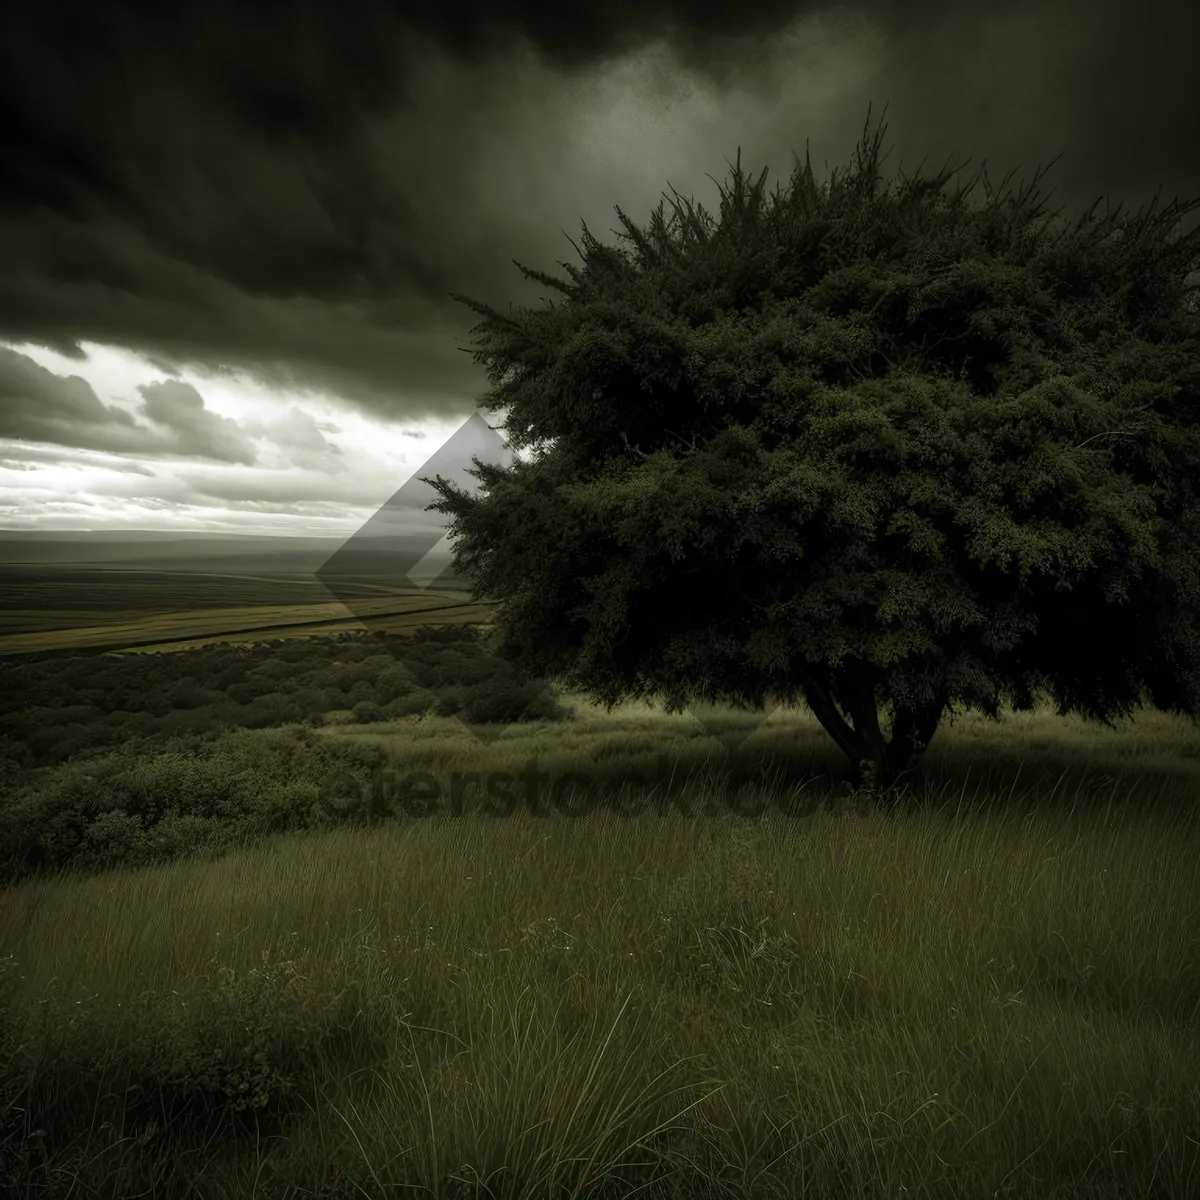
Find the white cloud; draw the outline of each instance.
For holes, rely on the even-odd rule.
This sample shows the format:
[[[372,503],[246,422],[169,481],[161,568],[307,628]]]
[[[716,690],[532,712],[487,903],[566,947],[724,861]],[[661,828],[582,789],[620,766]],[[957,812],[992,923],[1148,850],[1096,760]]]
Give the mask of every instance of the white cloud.
[[[42,346],[16,345],[6,349],[11,389],[36,385],[61,419],[48,424],[44,409],[23,427],[11,421],[0,438],[0,524],[10,528],[111,528],[208,529],[226,532],[354,533],[456,431],[462,420],[396,425],[364,414],[331,396],[308,391],[280,392],[236,371],[186,370],[168,374],[144,357],[113,347],[84,343],[85,360],[70,358]],[[414,524],[437,529],[443,519],[439,514],[413,513]]]

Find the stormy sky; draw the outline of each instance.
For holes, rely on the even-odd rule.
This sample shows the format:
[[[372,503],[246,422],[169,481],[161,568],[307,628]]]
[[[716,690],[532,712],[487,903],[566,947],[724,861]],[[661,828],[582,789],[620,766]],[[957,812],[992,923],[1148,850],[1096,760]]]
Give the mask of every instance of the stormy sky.
[[[358,0],[352,4],[122,0],[88,8],[53,0],[14,0],[0,15],[0,528],[215,528],[230,532],[351,533],[472,415],[487,379],[464,351],[477,316],[446,294],[455,291],[495,305],[536,304],[544,289],[523,280],[511,260],[558,275],[584,220],[601,240],[614,241],[615,203],[642,225],[669,184],[711,210],[740,145],[743,168],[786,181],[807,139],[819,177],[848,160],[868,112],[888,105],[885,172],[985,159],[993,181],[1064,154],[1046,180],[1054,204],[1078,211],[1100,195],[1132,206],[1200,195],[1200,88],[1195,84],[1200,5],[1175,0],[1151,6],[1140,0],[861,0],[847,4],[770,0],[613,0],[601,5],[533,0]]]

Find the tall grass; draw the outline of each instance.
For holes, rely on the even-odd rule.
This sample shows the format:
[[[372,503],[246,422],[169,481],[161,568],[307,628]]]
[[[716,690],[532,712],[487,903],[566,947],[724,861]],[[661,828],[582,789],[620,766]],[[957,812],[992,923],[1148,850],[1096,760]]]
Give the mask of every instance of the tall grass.
[[[30,1196],[626,1196],[949,1197],[1180,1197],[1200,1194],[1200,929],[1195,727],[1150,713],[1115,734],[1045,715],[959,721],[937,735],[919,802],[894,813],[804,803],[829,792],[828,754],[815,723],[790,712],[742,732],[747,794],[767,806],[755,820],[728,812],[727,753],[692,722],[641,710],[513,729],[487,746],[451,721],[329,727],[318,738],[377,747],[404,771],[519,771],[532,757],[548,773],[582,770],[644,799],[628,778],[670,762],[673,796],[710,815],[687,820],[672,802],[634,816],[467,812],[262,836],[208,857],[27,881],[0,894],[0,950],[7,1001],[10,1194]]]

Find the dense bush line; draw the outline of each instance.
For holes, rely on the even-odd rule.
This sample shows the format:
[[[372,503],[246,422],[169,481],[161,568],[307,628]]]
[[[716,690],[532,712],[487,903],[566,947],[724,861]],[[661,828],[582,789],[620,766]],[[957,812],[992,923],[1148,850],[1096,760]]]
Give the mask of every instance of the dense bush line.
[[[228,846],[246,838],[360,818],[357,813],[331,814],[317,801],[321,782],[344,770],[367,775],[382,753],[319,738],[309,729],[334,711],[364,723],[429,712],[483,723],[565,719],[569,714],[545,689],[487,652],[474,629],[427,628],[410,637],[352,636],[254,646],[217,646],[162,655],[48,655],[0,662],[0,887],[38,872],[66,869],[92,871],[123,864],[138,865]],[[283,726],[264,736],[245,732]]]
[[[255,735],[241,730],[199,738],[174,739],[154,748],[123,748],[48,770],[11,793],[0,809],[0,886],[9,886],[23,878],[67,869],[89,873],[123,865],[136,866],[229,847],[267,834],[329,825],[339,819],[318,802],[321,782],[346,770],[365,780],[381,758],[382,751],[318,738],[310,728],[296,726]]]
[[[219,645],[165,654],[47,654],[0,661],[0,738],[7,742],[7,761],[26,768],[54,765],[96,750],[157,738],[241,728],[255,729],[320,720],[325,713],[351,711],[362,721],[393,719],[421,712],[462,713],[470,720],[511,722],[526,719],[560,719],[564,714],[535,683],[520,678],[511,666],[489,653],[472,627],[430,627],[407,636],[351,635],[246,646]]]

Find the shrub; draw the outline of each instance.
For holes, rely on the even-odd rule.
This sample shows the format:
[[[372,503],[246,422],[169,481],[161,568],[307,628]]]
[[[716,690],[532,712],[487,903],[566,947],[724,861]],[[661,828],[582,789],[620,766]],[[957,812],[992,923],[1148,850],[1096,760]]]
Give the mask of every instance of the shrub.
[[[389,702],[385,707],[385,711],[388,717],[394,719],[418,714],[429,711],[431,704],[431,696],[425,691],[413,691],[408,694],[400,696]]]
[[[226,693],[229,699],[244,705],[255,699],[265,689],[244,681],[229,686]]]
[[[329,776],[349,771],[364,783],[383,755],[378,749],[326,742],[300,727],[260,733],[239,730],[224,734],[207,734],[166,746],[153,753],[134,753],[127,747],[81,763],[67,764],[26,782],[0,809],[0,887],[38,870],[71,867],[98,871],[122,863],[140,864],[231,843],[243,837],[330,822],[316,802],[319,785]]]
[[[463,716],[470,722],[504,724],[535,720],[563,720],[568,712],[541,685],[533,681],[496,680],[469,693],[463,706]]]
[[[354,705],[352,711],[356,720],[360,723],[374,723],[386,720],[386,714],[379,704],[370,700],[363,700]]]
[[[457,691],[451,691],[439,696],[433,708],[434,715],[441,717],[455,716],[464,709],[464,703]]]

